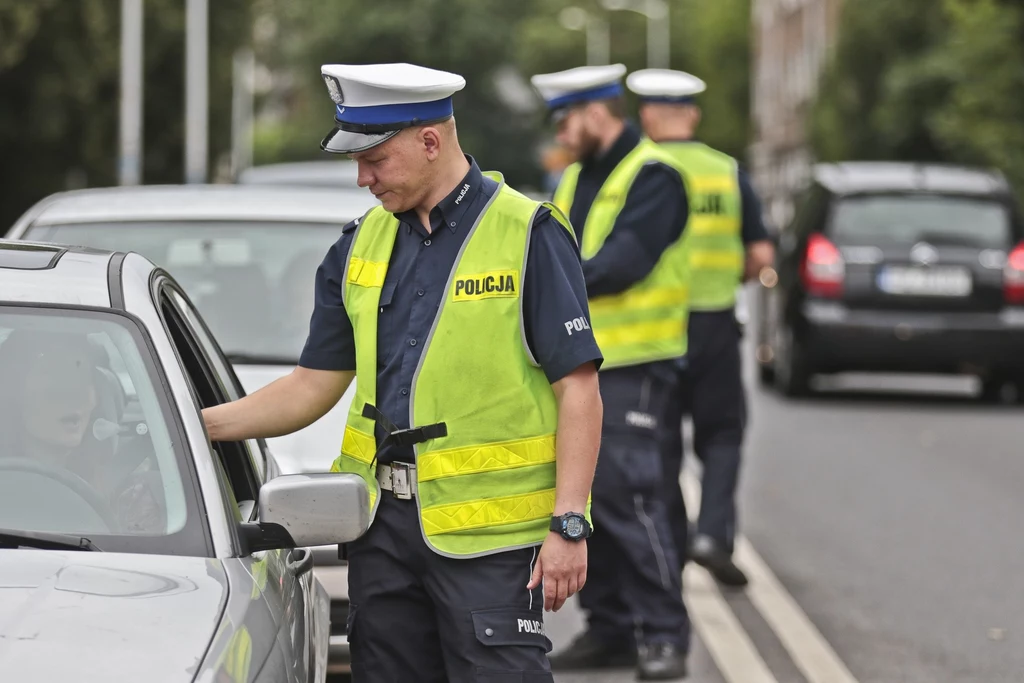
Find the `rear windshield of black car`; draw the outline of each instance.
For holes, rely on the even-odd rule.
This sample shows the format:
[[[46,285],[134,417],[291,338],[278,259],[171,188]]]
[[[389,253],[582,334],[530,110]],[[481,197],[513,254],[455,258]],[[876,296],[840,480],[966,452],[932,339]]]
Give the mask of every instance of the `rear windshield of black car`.
[[[926,242],[935,245],[975,247],[981,249],[1004,249],[1010,246],[1012,237],[1010,213],[1006,205],[994,199],[945,195],[905,194],[884,194],[840,198],[833,208],[828,233],[837,243],[866,245],[883,244],[911,244]]]

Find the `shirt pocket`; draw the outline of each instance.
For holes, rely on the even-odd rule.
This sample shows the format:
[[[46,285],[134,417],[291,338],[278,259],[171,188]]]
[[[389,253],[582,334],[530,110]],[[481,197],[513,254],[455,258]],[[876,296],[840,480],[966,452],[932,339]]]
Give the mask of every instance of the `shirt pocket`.
[[[386,281],[383,285],[379,302],[377,338],[377,354],[378,370],[393,358],[397,344],[395,338],[397,325],[394,302],[394,297],[398,284],[397,280]]]

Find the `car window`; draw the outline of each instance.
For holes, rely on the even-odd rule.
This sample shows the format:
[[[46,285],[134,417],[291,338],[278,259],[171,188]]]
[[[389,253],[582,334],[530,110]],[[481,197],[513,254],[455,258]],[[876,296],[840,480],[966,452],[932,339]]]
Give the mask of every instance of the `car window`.
[[[187,458],[180,446],[176,419],[157,375],[156,364],[140,329],[129,318],[112,313],[50,308],[0,307],[0,446],[0,528],[88,535],[101,549],[125,552],[205,554],[206,543]]]
[[[1010,245],[1011,237],[1010,213],[1005,205],[995,200],[969,197],[934,195],[895,194],[891,195],[873,195],[842,198],[835,205],[829,226],[829,235],[839,243],[872,245],[889,243],[912,245],[919,242],[941,245],[1004,249]]]
[[[173,287],[168,287],[167,291],[172,303],[180,313],[191,334],[194,336],[217,378],[227,400],[237,400],[246,395],[231,365],[224,357],[218,345],[210,335],[200,316],[186,297]],[[245,445],[252,457],[252,461],[257,470],[257,476],[260,481],[264,481],[266,474],[266,456],[265,445],[255,440],[248,440]]]
[[[218,221],[122,223],[40,226],[29,230],[25,238],[125,251],[136,251],[169,271],[185,290],[231,361],[276,362],[287,365],[296,363],[306,339],[313,306],[315,272],[330,247],[340,236],[343,224],[359,216],[347,216],[335,224]]]
[[[201,409],[221,404],[227,400],[222,385],[218,382],[215,374],[181,312],[171,300],[169,287],[164,286],[160,288],[159,302],[160,312],[181,361],[191,389]],[[224,484],[234,500],[239,521],[248,521],[248,516],[243,520],[241,510],[252,510],[252,505],[258,498],[259,482],[247,446],[241,442],[212,442],[212,447],[217,455],[225,477]]]

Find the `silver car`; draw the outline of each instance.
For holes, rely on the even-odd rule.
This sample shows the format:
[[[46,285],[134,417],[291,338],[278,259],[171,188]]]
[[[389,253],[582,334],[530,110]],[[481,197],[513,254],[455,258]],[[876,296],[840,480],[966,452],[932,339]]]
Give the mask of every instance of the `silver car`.
[[[248,394],[292,371],[306,338],[314,297],[314,273],[329,248],[340,236],[341,227],[378,203],[366,189],[330,190],[270,186],[178,185],[91,189],[54,194],[31,207],[8,232],[6,237],[138,252],[160,266],[167,268],[184,287],[227,355]],[[354,384],[335,408],[304,431],[268,441],[286,473],[326,472],[338,453],[349,406],[354,392]],[[337,546],[315,548],[315,573],[331,595],[331,671],[347,671],[349,659],[346,625],[348,608],[347,567],[338,557]]]
[[[3,680],[49,683],[116,681],[190,682],[253,681],[304,683],[326,679],[329,600],[312,573],[312,546],[351,541],[367,530],[368,503],[364,485],[350,474],[283,474],[266,445],[259,441],[209,443],[199,410],[243,396],[236,375],[186,294],[172,277],[140,255],[0,240],[0,669]]]

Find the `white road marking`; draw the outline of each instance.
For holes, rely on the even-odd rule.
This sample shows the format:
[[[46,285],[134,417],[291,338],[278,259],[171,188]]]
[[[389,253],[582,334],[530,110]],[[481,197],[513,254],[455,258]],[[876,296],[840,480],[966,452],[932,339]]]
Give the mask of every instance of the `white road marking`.
[[[690,563],[684,571],[684,597],[691,621],[719,670],[729,683],[778,683],[765,662],[715,585],[715,581],[706,570]]]
[[[781,584],[746,538],[740,537],[736,543],[736,560],[748,573],[750,582],[747,593],[751,601],[778,637],[798,668],[810,683],[857,683],[855,678],[811,621]]]
[[[747,596],[774,632],[797,667],[809,683],[858,683],[849,670],[745,537],[738,535],[735,544],[735,561],[748,575],[750,581],[745,590]],[[700,505],[700,484],[690,469],[684,469],[682,481],[688,514],[695,517]],[[706,572],[702,572],[708,581],[714,581]],[[747,680],[728,678],[732,681]]]

